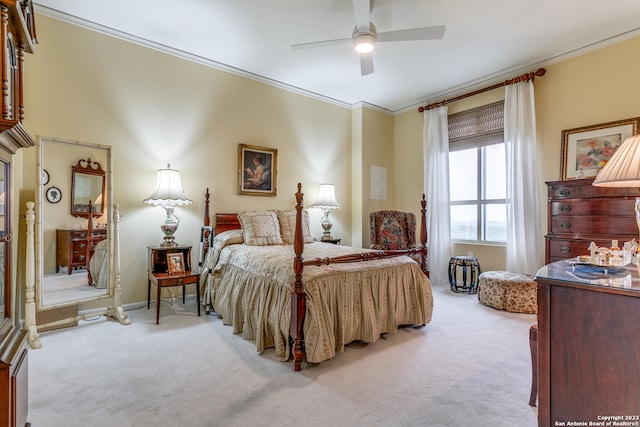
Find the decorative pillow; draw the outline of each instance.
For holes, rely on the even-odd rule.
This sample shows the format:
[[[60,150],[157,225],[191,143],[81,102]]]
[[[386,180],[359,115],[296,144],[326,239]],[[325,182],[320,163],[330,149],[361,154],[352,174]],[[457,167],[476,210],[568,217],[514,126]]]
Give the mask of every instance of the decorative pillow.
[[[279,244],[283,244],[280,232],[279,222],[275,211],[251,211],[238,214],[238,218],[242,226],[245,245],[252,246],[258,246]]]
[[[243,243],[244,236],[243,234],[243,230],[239,229],[234,229],[232,230],[228,230],[220,233],[214,236],[214,245],[218,244],[221,248],[227,245],[234,244],[239,244]]]
[[[280,226],[281,236],[285,244],[294,244],[295,229],[296,211],[292,210],[283,211],[282,210],[276,211]],[[302,219],[303,243],[310,243],[316,240],[310,231],[308,211],[303,211]]]

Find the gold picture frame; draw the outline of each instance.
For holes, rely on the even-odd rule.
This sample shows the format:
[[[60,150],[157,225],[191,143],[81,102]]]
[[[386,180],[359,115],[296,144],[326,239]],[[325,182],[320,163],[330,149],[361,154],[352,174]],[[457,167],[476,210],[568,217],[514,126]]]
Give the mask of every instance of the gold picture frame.
[[[629,137],[637,134],[639,129],[640,117],[627,119],[576,128],[562,131],[562,147],[561,180],[595,177],[617,148]]]
[[[277,156],[277,149],[239,144],[238,149],[238,194],[246,195],[276,196]]]
[[[180,253],[167,253],[167,261],[168,271],[170,275],[179,275],[185,273],[185,267],[183,253],[179,252]]]

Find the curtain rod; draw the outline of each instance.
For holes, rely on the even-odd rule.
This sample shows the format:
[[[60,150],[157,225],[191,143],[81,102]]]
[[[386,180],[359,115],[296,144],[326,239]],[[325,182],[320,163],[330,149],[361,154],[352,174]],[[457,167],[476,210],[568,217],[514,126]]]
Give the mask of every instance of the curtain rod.
[[[534,80],[537,75],[539,77],[545,75],[547,69],[541,68],[537,70],[538,71],[526,73],[516,77],[494,85],[480,89],[449,99],[434,103],[419,107],[418,111],[421,113],[425,111],[446,105],[450,103],[485,92],[501,87],[524,81]]]

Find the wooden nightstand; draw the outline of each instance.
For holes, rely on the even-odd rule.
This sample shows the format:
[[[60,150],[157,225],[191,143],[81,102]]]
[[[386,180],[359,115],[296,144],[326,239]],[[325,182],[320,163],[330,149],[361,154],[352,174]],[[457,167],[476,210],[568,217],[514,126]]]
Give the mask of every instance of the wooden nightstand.
[[[183,304],[186,302],[186,296],[185,287],[191,284],[195,284],[197,309],[198,316],[200,316],[200,303],[199,270],[191,270],[191,246],[165,247],[154,246],[156,247],[148,247],[149,262],[148,265],[148,295],[147,308],[150,309],[151,289],[151,285],[154,284],[157,290],[156,303],[156,324],[159,324],[159,319],[161,292],[163,287],[182,286],[183,296]],[[182,253],[184,258],[185,272],[178,274],[169,274],[167,264],[167,254],[171,253]]]

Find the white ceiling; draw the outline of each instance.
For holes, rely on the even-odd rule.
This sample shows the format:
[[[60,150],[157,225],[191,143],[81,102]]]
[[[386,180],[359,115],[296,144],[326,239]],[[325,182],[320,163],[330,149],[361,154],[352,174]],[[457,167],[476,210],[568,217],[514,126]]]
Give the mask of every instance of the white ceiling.
[[[445,24],[445,36],[439,40],[377,43],[373,56],[375,73],[361,77],[359,58],[349,43],[304,50],[291,50],[291,44],[350,37],[356,22],[350,0],[35,0],[36,11],[148,45],[184,55],[220,68],[347,105],[366,104],[395,112],[500,81],[602,45],[640,34],[640,0],[482,0],[375,0],[371,19],[379,32]]]

